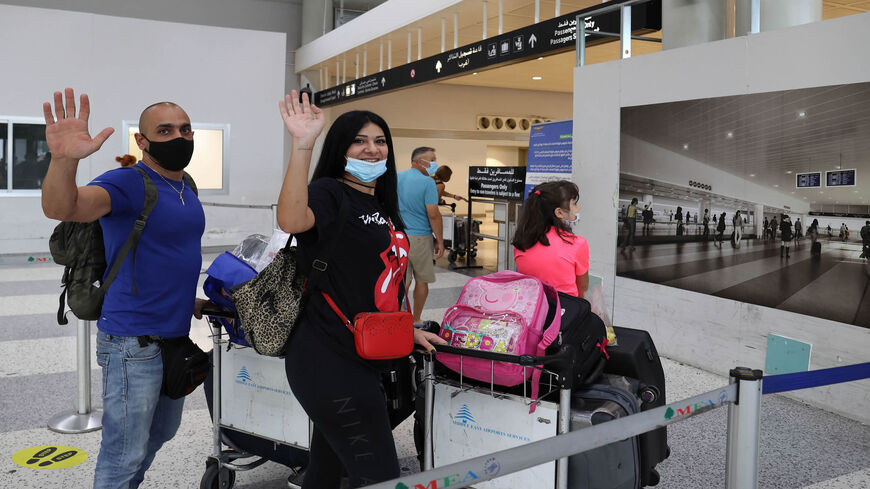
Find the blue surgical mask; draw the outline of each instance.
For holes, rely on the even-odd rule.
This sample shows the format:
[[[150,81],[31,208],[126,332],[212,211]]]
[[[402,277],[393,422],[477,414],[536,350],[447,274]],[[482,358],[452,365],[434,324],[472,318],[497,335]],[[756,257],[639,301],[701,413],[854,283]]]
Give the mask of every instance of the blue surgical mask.
[[[427,170],[428,175],[430,176],[434,175],[438,167],[438,162],[433,160],[429,162],[429,165],[426,170]]]
[[[375,180],[386,172],[386,159],[375,162],[370,162],[350,157],[346,157],[347,163],[345,169],[350,174],[361,181],[367,183]]]

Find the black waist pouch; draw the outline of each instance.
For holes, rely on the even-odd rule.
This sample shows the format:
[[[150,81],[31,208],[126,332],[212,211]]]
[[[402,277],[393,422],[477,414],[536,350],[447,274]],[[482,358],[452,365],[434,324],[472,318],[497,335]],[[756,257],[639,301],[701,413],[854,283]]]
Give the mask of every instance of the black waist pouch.
[[[160,340],[163,363],[163,378],[162,393],[173,399],[178,399],[187,395],[194,391],[207,378],[211,365],[208,355],[204,352],[187,336],[175,338],[165,338]]]

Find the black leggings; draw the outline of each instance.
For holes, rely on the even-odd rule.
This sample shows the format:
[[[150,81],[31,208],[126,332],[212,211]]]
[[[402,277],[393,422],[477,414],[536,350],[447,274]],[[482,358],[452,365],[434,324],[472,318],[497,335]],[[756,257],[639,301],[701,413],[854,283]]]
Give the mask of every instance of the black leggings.
[[[311,329],[317,326],[309,323],[300,323],[286,351],[285,369],[292,391],[314,424],[309,463],[303,483],[303,489],[339,489],[341,475],[346,471],[352,488],[398,478],[400,471],[383,389],[379,372],[364,365],[358,360],[342,355],[329,346],[324,345],[321,336]]]

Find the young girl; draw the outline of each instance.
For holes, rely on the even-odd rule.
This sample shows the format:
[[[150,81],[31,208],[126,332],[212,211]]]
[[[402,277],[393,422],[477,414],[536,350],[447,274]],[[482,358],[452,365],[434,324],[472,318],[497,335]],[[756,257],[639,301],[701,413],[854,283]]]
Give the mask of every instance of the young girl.
[[[572,228],[579,221],[578,188],[574,183],[563,180],[543,183],[533,189],[524,204],[513,240],[515,260],[518,272],[536,277],[552,286],[558,291],[583,298],[588,286],[589,252],[587,239],[572,233]]]

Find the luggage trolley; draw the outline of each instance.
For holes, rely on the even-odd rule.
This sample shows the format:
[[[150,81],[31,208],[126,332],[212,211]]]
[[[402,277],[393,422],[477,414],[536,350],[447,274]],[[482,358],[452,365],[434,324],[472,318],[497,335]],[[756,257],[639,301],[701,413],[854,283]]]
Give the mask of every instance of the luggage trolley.
[[[646,331],[615,328],[625,344],[610,348],[611,358],[607,363],[601,362],[588,377],[588,384],[576,385],[571,377],[576,359],[573,345],[564,345],[556,354],[544,357],[520,356],[438,345],[437,352],[518,364],[530,368],[543,368],[536,410],[530,415],[529,382],[510,388],[463,378],[461,364],[459,373],[439,368],[431,355],[424,355],[423,372],[424,393],[416,415],[421,434],[416,440],[423,470],[460,461],[580,429],[665,405],[664,376],[654,344]],[[670,455],[665,427],[634,437],[475,485],[478,489],[510,489],[522,487],[536,487],[560,489],[601,488],[635,489],[659,484],[659,475],[654,467]],[[495,460],[492,466],[485,465],[484,470],[500,471]]]
[[[468,253],[470,258],[475,258],[477,255],[477,242],[483,239],[479,236],[481,221],[472,218],[464,217],[457,217],[455,213],[456,203],[438,205],[450,208],[450,215],[442,215],[443,237],[444,241],[450,268],[454,268],[457,259],[463,257]],[[470,224],[472,227],[471,241],[469,245],[466,228]]]
[[[311,432],[310,420],[292,393],[287,383],[283,359],[259,355],[252,348],[235,344],[227,338],[219,318],[236,318],[234,313],[206,307],[202,313],[209,318],[213,341],[211,383],[208,379],[204,386],[212,417],[214,436],[213,452],[206,461],[206,468],[199,489],[231,489],[235,482],[235,472],[251,470],[269,461],[277,462],[290,468],[291,474],[287,484],[294,488],[294,482],[301,484],[301,471],[307,466]],[[244,463],[238,462],[249,457],[255,460]]]
[[[555,355],[540,357],[528,355],[514,355],[437,345],[436,352],[460,354],[460,374],[456,375],[435,375],[435,361],[432,355],[424,355],[424,396],[422,409],[418,408],[417,420],[422,426],[422,440],[418,439],[418,451],[422,453],[422,469],[427,470],[437,465],[443,465],[565,433],[570,430],[571,401],[570,374],[573,370],[574,348],[568,344]],[[530,369],[543,368],[540,384],[541,393],[537,401],[532,401],[528,395],[529,381],[513,388],[496,387],[491,381],[488,385],[462,377],[461,366],[463,357],[483,358],[494,362],[499,361],[517,364]],[[478,488],[550,487],[556,489],[568,489],[568,457],[474,486]],[[484,470],[500,471],[496,461]],[[531,402],[538,402],[534,414],[530,414]]]

